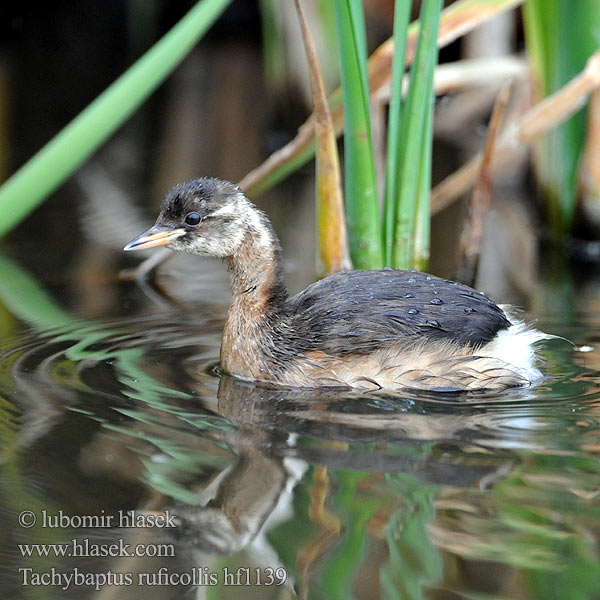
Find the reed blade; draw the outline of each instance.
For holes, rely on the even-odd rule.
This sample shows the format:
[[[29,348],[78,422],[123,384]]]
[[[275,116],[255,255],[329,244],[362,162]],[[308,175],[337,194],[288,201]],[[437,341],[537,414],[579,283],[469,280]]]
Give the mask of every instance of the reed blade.
[[[314,117],[310,116],[300,128],[296,137],[282,148],[276,151],[261,164],[246,175],[240,183],[250,197],[255,197],[274,186],[309,161],[314,155],[315,148],[314,137]],[[525,0],[459,0],[443,10],[441,17],[438,41],[438,47],[444,47],[475,28],[482,23],[505,11],[513,9]],[[390,82],[394,49],[393,39],[388,39],[371,56],[368,62],[369,86],[373,95]],[[341,105],[341,94],[339,88],[330,97],[330,105],[336,131],[339,135],[343,130],[343,111]],[[418,32],[418,22],[413,22],[409,27],[406,46],[406,66],[412,64]]]
[[[34,156],[3,184],[0,190],[0,235],[4,234],[26,217],[110,136],[143,102],[167,77],[192,48],[225,9],[231,0],[202,0],[187,13],[173,28]]]
[[[384,247],[384,261],[386,265],[391,265],[394,227],[396,205],[395,201],[398,196],[398,191],[400,180],[397,168],[403,140],[401,136],[402,113],[403,107],[403,83],[406,61],[405,54],[408,28],[412,4],[412,0],[396,0],[394,10],[394,27],[393,32],[394,54],[391,77],[386,160],[386,183],[385,187],[383,239]]]
[[[434,94],[431,93],[425,119],[421,149],[419,178],[417,192],[417,210],[415,227],[413,239],[413,266],[419,271],[427,271],[430,254],[430,237],[431,219],[430,200],[431,194],[433,135],[434,106],[435,102]]]
[[[523,11],[527,48],[532,66],[538,99],[548,96],[559,89],[584,67],[586,61],[598,47],[598,31],[600,27],[600,3],[596,0],[527,0]],[[546,197],[547,211],[552,230],[557,234],[569,233],[572,227],[578,193],[577,184],[578,168],[585,143],[586,129],[586,110],[581,110],[558,128],[551,131],[535,144],[535,163],[538,180]]]
[[[382,268],[382,254],[381,231],[371,134],[369,96],[367,73],[366,39],[363,10],[361,0],[335,0],[336,20],[338,35],[345,121],[344,152],[345,176],[345,202],[350,254],[354,267],[358,269]]]
[[[424,144],[428,143],[425,139],[426,119],[433,92],[433,75],[437,61],[437,36],[442,0],[424,0],[421,6],[420,20],[421,28],[414,62],[411,69],[410,83],[403,116],[401,134],[403,142],[396,167],[401,182],[395,202],[394,237],[392,251],[392,266],[407,269],[413,265],[413,243],[417,218],[419,181],[423,169],[422,164],[426,154]]]

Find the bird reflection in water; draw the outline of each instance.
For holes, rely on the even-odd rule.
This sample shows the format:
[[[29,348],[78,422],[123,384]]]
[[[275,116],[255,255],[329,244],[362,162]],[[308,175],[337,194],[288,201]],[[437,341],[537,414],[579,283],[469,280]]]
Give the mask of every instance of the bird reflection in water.
[[[335,476],[341,472],[357,474],[357,494],[379,504],[372,517],[361,524],[372,550],[365,559],[370,573],[379,573],[389,560],[386,549],[391,517],[425,490],[430,498],[441,487],[461,488],[488,487],[509,473],[516,461],[509,451],[491,456],[473,442],[465,442],[459,453],[454,441],[458,433],[465,439],[476,434],[478,424],[485,424],[485,408],[454,403],[449,413],[447,402],[435,402],[433,397],[368,395],[352,393],[299,391],[259,387],[224,375],[219,382],[217,412],[235,427],[218,437],[235,452],[235,460],[211,479],[197,494],[195,504],[175,502],[166,507],[179,518],[179,527],[170,534],[180,547],[193,548],[195,565],[215,564],[215,556],[232,556],[246,549],[260,567],[285,568],[289,574],[288,585],[295,585],[301,597],[306,597],[314,574],[322,561],[349,535],[349,525],[332,506],[332,496],[339,494],[343,479]],[[285,566],[270,541],[269,533],[300,517],[308,530],[296,546],[295,564]],[[307,514],[300,516],[294,504],[294,488],[303,478],[311,482],[308,487]],[[384,488],[395,476],[402,480],[407,497]],[[379,587],[378,581],[367,583],[368,578],[355,585]],[[466,448],[471,451],[473,459],[465,462],[462,452]],[[333,470],[335,485],[329,478]]]

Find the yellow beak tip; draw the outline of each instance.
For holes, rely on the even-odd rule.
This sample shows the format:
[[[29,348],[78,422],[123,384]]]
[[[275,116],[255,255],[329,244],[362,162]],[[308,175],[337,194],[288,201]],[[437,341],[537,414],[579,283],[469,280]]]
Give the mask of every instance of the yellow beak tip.
[[[155,226],[149,230],[143,233],[132,240],[122,249],[125,251],[131,251],[148,249],[160,246],[167,246],[187,232],[183,229],[160,229]]]

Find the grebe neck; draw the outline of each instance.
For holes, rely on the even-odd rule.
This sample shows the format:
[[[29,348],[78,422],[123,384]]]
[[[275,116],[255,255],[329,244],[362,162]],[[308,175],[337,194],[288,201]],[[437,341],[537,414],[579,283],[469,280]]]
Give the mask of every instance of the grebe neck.
[[[231,275],[232,300],[228,313],[223,333],[221,348],[221,365],[227,372],[253,379],[266,380],[269,376],[269,368],[267,359],[272,345],[271,336],[274,324],[287,298],[287,293],[282,276],[281,251],[278,239],[265,215],[247,203],[242,205],[240,214],[243,218],[245,231],[237,248],[230,256],[226,257]]]
[[[245,231],[236,252],[226,258],[231,275],[232,309],[248,310],[252,308],[261,310],[265,316],[279,308],[287,298],[287,291],[283,280],[281,252],[279,241],[270,223],[265,215],[246,201],[241,204],[240,211],[244,219]]]

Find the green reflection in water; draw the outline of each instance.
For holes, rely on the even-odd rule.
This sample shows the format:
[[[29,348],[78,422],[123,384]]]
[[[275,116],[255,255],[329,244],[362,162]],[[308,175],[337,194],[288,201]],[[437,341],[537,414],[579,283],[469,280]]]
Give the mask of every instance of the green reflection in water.
[[[332,498],[332,505],[344,524],[344,534],[338,548],[327,557],[322,569],[322,577],[323,587],[326,592],[326,597],[334,599],[352,598],[351,586],[356,576],[357,569],[367,550],[367,538],[365,534],[367,525],[379,506],[379,502],[369,494],[361,493],[360,485],[370,474],[366,472],[352,472],[336,471],[334,478],[337,489]]]
[[[0,253],[0,299],[9,311],[39,331],[42,337],[51,338],[53,343],[73,342],[64,352],[65,360],[59,362],[52,370],[53,381],[59,384],[68,381],[68,385],[77,389],[94,392],[78,379],[77,372],[78,364],[83,361],[110,361],[120,382],[126,386],[122,391],[125,396],[143,402],[146,407],[169,413],[198,429],[232,428],[223,419],[203,421],[202,417],[170,404],[169,399],[180,400],[190,398],[189,394],[165,386],[144,371],[140,364],[146,352],[144,347],[126,348],[115,348],[110,341],[116,332],[102,325],[74,318],[58,306],[30,275],[5,256]],[[172,443],[157,437],[144,437],[172,459],[160,465],[148,461],[144,462],[147,471],[144,477],[147,483],[159,491],[189,502],[193,501],[194,495],[175,484],[175,477],[169,477],[169,471],[190,470],[197,472],[201,465],[214,467],[219,461],[206,456],[202,462],[198,457],[191,457]],[[142,410],[130,410],[114,407],[117,412],[142,423],[162,425],[161,417]],[[15,351],[2,365],[1,378],[9,389],[12,385],[12,368],[20,353]],[[103,422],[104,427],[131,436],[145,436],[130,429]],[[8,438],[6,447],[16,447]],[[20,506],[30,505],[19,501]]]
[[[596,537],[592,534],[600,520],[600,506],[585,500],[595,497],[600,485],[600,466],[597,459],[586,454],[566,455],[529,454],[522,465],[495,487],[492,493],[497,508],[499,525],[506,529],[500,546],[488,548],[498,559],[526,570],[528,584],[537,598],[580,599],[599,597],[600,589],[600,566]]]
[[[424,585],[434,585],[442,579],[442,563],[439,551],[432,544],[426,529],[427,524],[433,520],[435,515],[434,500],[438,487],[418,481],[411,474],[386,474],[386,483],[389,491],[400,498],[404,498],[404,506],[392,513],[388,521],[385,533],[389,551],[389,560],[381,569],[381,583],[387,598],[416,600],[424,597]]]

